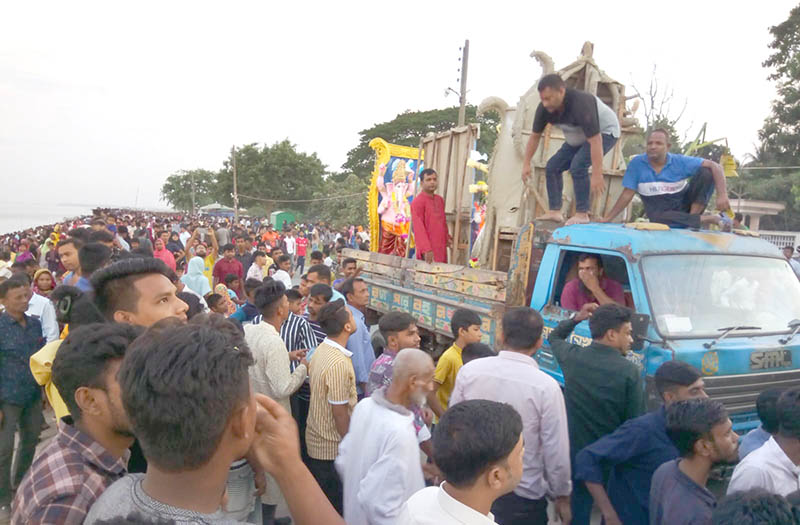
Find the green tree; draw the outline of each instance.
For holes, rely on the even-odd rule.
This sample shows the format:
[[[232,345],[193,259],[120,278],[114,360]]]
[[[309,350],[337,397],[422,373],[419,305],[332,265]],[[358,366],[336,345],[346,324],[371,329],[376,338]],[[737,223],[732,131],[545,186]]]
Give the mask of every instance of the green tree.
[[[351,173],[349,174],[333,174],[325,179],[321,189],[314,194],[314,198],[323,200],[312,202],[308,209],[308,214],[310,218],[327,222],[336,227],[341,227],[351,225],[366,225],[368,221],[367,214],[367,194],[369,187],[369,182]]]
[[[315,153],[308,154],[297,151],[295,146],[287,139],[269,146],[265,145],[249,144],[236,148],[237,186],[240,207],[257,206],[268,212],[280,209],[289,209],[305,213],[310,204],[302,202],[275,202],[271,200],[289,201],[310,199],[323,185],[323,177],[326,168]],[[228,157],[218,175],[215,193],[221,204],[233,206],[233,179],[232,158]]]
[[[195,197],[195,204],[197,208],[214,202],[217,183],[217,173],[203,169],[195,169],[193,170],[180,170],[169,176],[161,188],[161,195],[163,199],[176,209],[189,212],[192,208],[192,179],[194,179]]]
[[[767,229],[800,231],[800,170],[790,167],[800,165],[800,4],[792,9],[787,20],[768,29],[774,40],[768,46],[773,52],[762,65],[771,69],[770,79],[776,81],[777,97],[773,102],[770,114],[759,132],[759,143],[741,173],[739,179],[731,184],[732,192],[745,198],[767,200],[785,203],[786,209],[777,216],[766,216],[762,218],[760,228]],[[774,169],[785,165],[787,169]],[[767,167],[771,169],[746,169]]]
[[[770,79],[777,82],[777,98],[773,101],[771,114],[766,120],[759,134],[761,143],[779,165],[787,166],[800,164],[800,4],[791,11],[788,19],[779,25],[769,28],[774,40],[768,46],[774,51],[762,65],[773,69]]]
[[[370,128],[361,131],[359,144],[347,153],[347,161],[343,164],[344,174],[334,175],[335,179],[341,181],[351,173],[363,180],[368,180],[374,166],[374,152],[368,145],[371,140],[379,137],[390,143],[414,147],[418,147],[421,139],[431,132],[445,132],[456,125],[458,116],[458,106],[444,109],[425,111],[406,111],[390,121],[377,124]],[[491,155],[497,136],[497,125],[501,122],[495,112],[476,118],[476,106],[468,105],[466,109],[466,119],[468,123],[475,122],[480,125],[480,137],[477,146],[479,152]]]

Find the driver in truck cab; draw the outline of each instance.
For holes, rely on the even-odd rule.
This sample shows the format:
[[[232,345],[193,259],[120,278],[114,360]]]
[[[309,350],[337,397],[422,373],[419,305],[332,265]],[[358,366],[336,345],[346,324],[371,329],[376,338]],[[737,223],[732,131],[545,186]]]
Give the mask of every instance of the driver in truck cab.
[[[602,259],[599,255],[592,253],[582,253],[578,258],[578,277],[570,281],[565,285],[561,295],[561,306],[566,309],[580,311],[586,303],[595,303],[599,305],[614,304],[625,306],[624,292],[621,284],[605,275]]]

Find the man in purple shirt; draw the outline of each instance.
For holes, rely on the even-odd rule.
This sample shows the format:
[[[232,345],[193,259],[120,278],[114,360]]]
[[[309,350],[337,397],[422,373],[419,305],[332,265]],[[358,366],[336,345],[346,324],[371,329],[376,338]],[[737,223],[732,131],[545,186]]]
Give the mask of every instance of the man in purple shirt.
[[[450,401],[450,408],[465,400],[484,399],[509,404],[521,415],[523,423],[523,435],[525,444],[522,479],[514,491],[497,499],[491,507],[498,525],[521,523],[547,523],[548,496],[555,498],[555,509],[561,520],[568,523],[571,518],[570,502],[571,480],[568,427],[564,398],[557,382],[540,369],[533,356],[542,345],[543,321],[539,313],[529,307],[518,307],[505,312],[502,321],[502,336],[504,348],[497,356],[473,360],[460,369]]]
[[[583,253],[578,258],[578,277],[570,281],[565,285],[561,295],[561,306],[569,310],[580,311],[583,306],[588,303],[595,303],[602,305],[615,303],[621,306],[625,306],[624,292],[620,283],[605,276],[602,260],[599,254],[591,253]]]

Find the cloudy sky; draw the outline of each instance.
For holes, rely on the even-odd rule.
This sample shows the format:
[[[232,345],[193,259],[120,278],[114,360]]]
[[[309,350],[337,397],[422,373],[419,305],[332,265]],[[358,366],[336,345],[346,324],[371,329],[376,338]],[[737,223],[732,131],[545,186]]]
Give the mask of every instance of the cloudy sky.
[[[23,196],[38,202],[159,206],[159,188],[167,176],[178,169],[219,168],[232,144],[278,141],[288,137],[301,151],[314,152],[332,169],[338,169],[358,139],[358,131],[406,110],[432,109],[457,104],[456,96],[444,97],[445,87],[457,87],[459,47],[470,38],[469,103],[497,94],[513,104],[541,74],[530,54],[535,48],[550,53],[559,69],[576,58],[585,39],[595,43],[595,59],[608,74],[629,86],[647,87],[655,64],[658,77],[675,91],[676,110],[688,100],[682,126],[708,124],[709,138],[726,137],[738,159],[751,151],[775,90],[760,63],[769,55],[768,27],[784,21],[797,0],[771,0],[741,9],[726,1],[618,2],[405,1],[401,2],[105,1],[93,2],[5,2],[0,21],[0,203]]]

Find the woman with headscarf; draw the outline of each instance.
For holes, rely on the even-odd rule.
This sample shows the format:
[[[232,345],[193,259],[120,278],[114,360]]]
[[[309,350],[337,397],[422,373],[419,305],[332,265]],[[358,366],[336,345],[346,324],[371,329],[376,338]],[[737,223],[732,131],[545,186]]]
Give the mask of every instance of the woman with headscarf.
[[[158,238],[155,240],[154,247],[153,256],[164,261],[171,270],[176,271],[176,262],[174,257],[172,253],[166,248],[165,244],[162,239]]]
[[[56,282],[50,270],[42,268],[36,271],[33,280],[33,292],[45,297],[49,297],[56,285]]]
[[[190,259],[186,273],[181,277],[181,281],[190,289],[203,297],[212,291],[208,279],[203,273],[205,265],[204,260],[200,257],[195,256]]]
[[[173,253],[181,251],[185,248],[180,240],[179,233],[173,231],[170,235],[169,239],[167,243],[166,248]]]
[[[236,312],[237,308],[236,304],[232,301],[229,292],[229,290],[225,284],[219,282],[214,289],[215,293],[220,295],[223,298],[221,302],[225,304],[227,309],[227,317]]]

